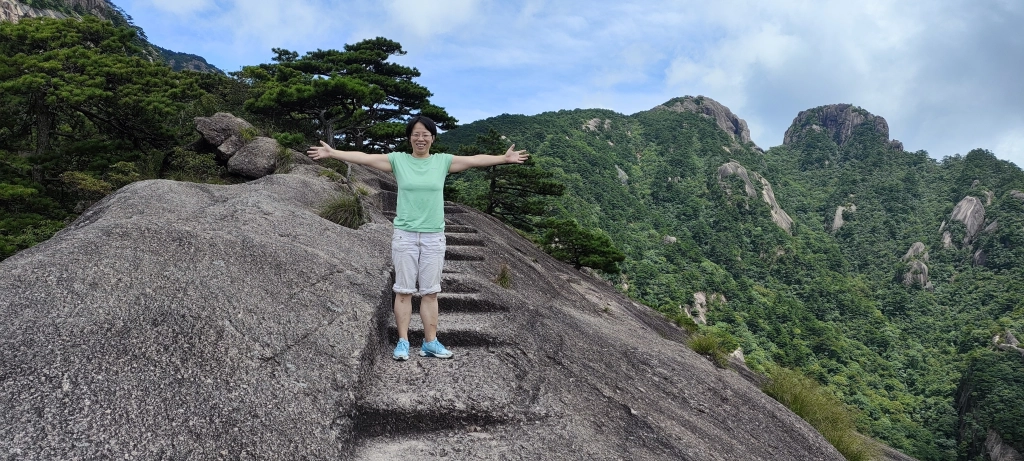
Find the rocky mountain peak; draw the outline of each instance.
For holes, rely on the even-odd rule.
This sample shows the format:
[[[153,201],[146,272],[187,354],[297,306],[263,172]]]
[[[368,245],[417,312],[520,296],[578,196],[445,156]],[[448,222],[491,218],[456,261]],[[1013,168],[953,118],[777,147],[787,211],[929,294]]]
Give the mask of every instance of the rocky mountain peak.
[[[736,141],[743,144],[752,142],[746,122],[731,112],[729,108],[710,98],[700,95],[695,97],[687,96],[672,99],[661,105],[655,107],[654,110],[670,110],[680,112],[690,112],[703,115],[714,119],[719,127],[731,136]]]
[[[74,16],[84,13],[106,18],[113,9],[110,3],[105,0],[64,0],[60,2],[62,8],[37,8],[16,0],[0,0],[0,21],[17,22],[23,18],[46,17],[61,19]]]
[[[784,137],[784,145],[790,145],[802,138],[803,134],[809,131],[826,131],[838,146],[843,146],[851,137],[855,129],[862,124],[868,124],[873,125],[874,130],[889,139],[889,132],[887,122],[883,117],[874,115],[859,107],[848,104],[832,104],[801,111],[787,130]],[[894,149],[903,150],[903,145],[899,141],[893,140],[890,144]]]

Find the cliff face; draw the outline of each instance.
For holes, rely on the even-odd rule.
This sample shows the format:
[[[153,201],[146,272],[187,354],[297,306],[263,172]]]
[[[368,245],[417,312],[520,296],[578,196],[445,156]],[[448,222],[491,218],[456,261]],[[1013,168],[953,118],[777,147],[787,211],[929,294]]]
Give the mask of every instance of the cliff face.
[[[389,245],[395,186],[390,176],[353,167],[353,177],[372,193],[363,200],[370,222],[353,231],[321,219],[314,210],[337,193],[337,185],[319,175],[275,174],[243,185],[222,186],[156,181],[137,182],[104,199],[53,239],[0,262],[0,450],[29,459],[208,457],[287,459],[308,458],[388,459],[392,457],[466,459],[648,459],[843,460],[817,432],[734,371],[720,369],[685,346],[681,331],[604,283],[553,259],[491,217],[459,206],[446,206],[448,252],[441,297],[440,338],[457,354],[453,360],[420,359],[394,363],[389,355],[395,337],[391,308]],[[504,266],[512,275],[509,289],[493,281]],[[423,329],[413,320],[413,346],[418,348]]]
[[[46,17],[60,19],[79,16],[84,13],[107,18],[112,10],[111,5],[104,0],[63,0],[55,3],[59,8],[36,8],[15,0],[0,0],[0,21],[17,22],[23,18]]]

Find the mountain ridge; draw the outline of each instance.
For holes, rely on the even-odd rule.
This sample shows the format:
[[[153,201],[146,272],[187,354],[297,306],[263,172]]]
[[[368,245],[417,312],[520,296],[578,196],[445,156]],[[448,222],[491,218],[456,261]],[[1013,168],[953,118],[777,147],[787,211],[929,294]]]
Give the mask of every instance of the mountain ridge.
[[[935,161],[924,151],[909,152],[889,136],[886,120],[852,104],[833,104],[801,111],[787,130],[786,142],[764,151],[736,142],[735,133],[700,111],[651,110],[628,115],[601,110],[575,109],[528,116],[504,115],[474,122],[442,135],[439,140],[455,150],[491,128],[532,153],[540,167],[554,171],[567,186],[567,196],[548,208],[553,216],[576,219],[582,226],[604,230],[627,256],[621,276],[609,277],[624,291],[667,316],[689,315],[701,297],[728,299],[705,313],[708,325],[736,336],[750,365],[773,362],[803,369],[870,417],[862,417],[862,428],[919,459],[963,459],[986,453],[984,434],[994,427],[1006,446],[1020,450],[1024,445],[1014,426],[982,416],[981,406],[956,406],[956,394],[980,379],[963,371],[976,361],[998,365],[981,373],[1001,376],[995,388],[1018,395],[1014,376],[1024,376],[1018,355],[1010,353],[1002,362],[990,338],[1009,329],[1017,334],[1024,326],[1024,313],[1015,299],[1024,299],[1024,289],[1016,280],[1023,275],[1024,211],[1016,197],[1024,184],[1023,171],[981,149]],[[775,224],[770,205],[745,198],[743,181],[720,184],[718,171],[732,162],[770,182],[780,207],[794,220],[790,236]],[[953,210],[963,199],[973,202],[976,216],[965,219]],[[1009,400],[989,399],[987,405],[1024,417]],[[475,178],[465,176],[451,180],[453,190],[473,190]],[[983,421],[975,432],[949,422],[956,420]],[[901,408],[916,408],[927,417],[910,415]]]

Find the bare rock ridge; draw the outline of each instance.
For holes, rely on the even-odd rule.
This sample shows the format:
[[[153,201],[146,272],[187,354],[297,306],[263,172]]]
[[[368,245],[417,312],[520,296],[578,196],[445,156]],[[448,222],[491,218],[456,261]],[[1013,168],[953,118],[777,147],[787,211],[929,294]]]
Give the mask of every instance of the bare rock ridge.
[[[855,129],[862,124],[868,124],[888,141],[889,131],[887,123],[883,117],[874,115],[859,107],[848,104],[835,104],[817,107],[799,112],[791,125],[785,133],[783,144],[788,146],[796,142],[810,131],[820,132],[824,130],[838,146],[843,146],[851,137]],[[897,140],[889,140],[890,148],[896,151],[903,151],[903,144]]]
[[[58,19],[70,17],[68,14],[58,11],[47,9],[36,8],[15,0],[0,0],[0,21],[13,22],[15,23],[24,18],[43,17],[48,17]],[[105,17],[106,13],[111,9],[110,4],[104,0],[63,0],[62,2],[69,8],[87,12],[96,16]]]
[[[134,183],[105,198],[52,239],[0,262],[0,451],[19,459],[395,459],[560,459],[843,460],[811,427],[735,372],[718,368],[683,345],[683,332],[605,283],[555,260],[490,216],[457,205],[446,205],[448,250],[441,304],[441,337],[457,354],[451,361],[416,357],[423,327],[413,322],[413,360],[395,363],[389,356],[395,336],[391,311],[389,244],[396,186],[388,175],[354,166],[352,178],[372,192],[363,202],[370,222],[352,230],[321,219],[315,209],[338,192],[338,183],[313,175],[273,174],[245,184],[226,186],[157,181]],[[503,288],[493,281],[503,266],[511,271],[511,287]]]
[[[738,162],[732,161],[718,167],[718,181],[722,188],[728,192],[731,190],[725,180],[730,177],[735,176],[743,181],[745,195],[749,198],[754,198],[758,196],[754,184],[756,180],[760,185],[760,196],[763,202],[769,206],[773,222],[788,233],[792,233],[793,219],[781,208],[776,199],[772,187],[768,180],[756,173],[750,172]]]
[[[713,118],[718,126],[740,144],[752,143],[749,130],[745,121],[734,114],[727,107],[708,97],[702,96],[685,96],[671,100],[661,105],[657,106],[652,110],[670,110],[680,112],[691,112]]]

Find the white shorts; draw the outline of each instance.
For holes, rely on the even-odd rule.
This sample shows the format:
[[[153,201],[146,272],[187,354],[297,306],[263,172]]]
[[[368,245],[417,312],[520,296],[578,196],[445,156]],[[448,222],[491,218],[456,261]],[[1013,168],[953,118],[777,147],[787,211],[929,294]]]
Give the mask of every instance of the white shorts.
[[[395,283],[392,290],[396,293],[425,295],[439,293],[446,247],[446,239],[443,232],[431,233],[412,232],[394,228],[392,243],[392,258],[395,271]]]

